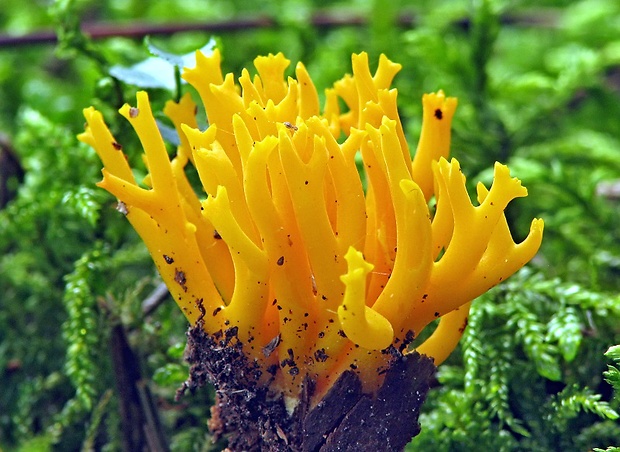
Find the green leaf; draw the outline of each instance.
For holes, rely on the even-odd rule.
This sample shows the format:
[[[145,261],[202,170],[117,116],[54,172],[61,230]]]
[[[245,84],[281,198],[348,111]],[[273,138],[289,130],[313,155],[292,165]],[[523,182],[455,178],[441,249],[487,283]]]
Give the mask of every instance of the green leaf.
[[[149,50],[154,56],[146,59],[129,67],[124,67],[119,65],[115,65],[110,68],[109,74],[115,78],[123,82],[140,88],[149,89],[165,89],[170,91],[174,91],[176,87],[177,81],[175,70],[179,70],[185,67],[194,67],[196,64],[196,52],[192,52],[182,55],[177,55],[163,51],[155,46],[147,38],[146,43]],[[199,50],[207,56],[211,55],[215,47],[215,40],[212,38],[208,43]]]
[[[95,226],[100,214],[101,202],[103,198],[103,194],[101,190],[96,190],[92,188],[81,186],[76,190],[65,193],[62,199],[62,203],[76,210],[91,226]]]
[[[620,345],[616,345],[611,347],[605,352],[605,356],[616,361],[620,361]]]
[[[562,374],[559,361],[557,356],[558,352],[557,347],[546,340],[545,334],[546,326],[540,322],[534,313],[525,311],[525,307],[520,307],[520,312],[512,317],[509,321],[509,325],[514,325],[517,329],[516,333],[522,344],[525,352],[534,363],[537,371],[541,376],[553,381],[560,381]]]
[[[153,375],[153,381],[158,385],[162,387],[171,387],[178,386],[186,380],[188,375],[187,367],[176,363],[169,363],[157,369]]]
[[[36,436],[22,443],[16,452],[47,452],[53,450],[54,439],[52,435],[48,434]]]
[[[547,336],[550,341],[557,341],[559,350],[565,360],[569,362],[574,359],[579,349],[583,337],[582,332],[583,326],[574,307],[567,307],[557,312],[548,323],[548,331]]]
[[[578,388],[575,384],[567,387],[554,397],[551,406],[555,412],[553,415],[565,419],[570,419],[576,417],[579,412],[583,410],[593,413],[603,418],[613,420],[618,419],[620,416],[607,402],[601,400],[601,394],[595,394],[587,388]]]
[[[174,68],[164,60],[157,58],[149,58],[130,67],[115,66],[111,67],[109,72],[111,76],[127,84],[146,89],[159,89],[174,90],[175,86]]]
[[[620,391],[620,368],[616,367],[617,366],[608,365],[608,370],[603,373],[603,375],[610,385],[611,384],[616,392],[616,397],[618,398]],[[612,359],[618,363],[620,363],[620,345],[616,345],[609,348],[604,355]]]
[[[182,358],[185,351],[186,345],[184,342],[179,342],[175,344],[174,344],[168,348],[167,353],[168,356],[173,359],[178,359]]]
[[[67,343],[66,371],[76,390],[75,403],[64,407],[72,413],[91,410],[95,403],[95,398],[98,392],[97,387],[97,347],[99,343],[98,320],[96,302],[91,286],[94,274],[101,267],[101,263],[106,255],[98,245],[92,250],[87,251],[75,264],[74,271],[65,278],[66,282],[65,291],[63,300],[68,316],[63,328],[63,335]]]

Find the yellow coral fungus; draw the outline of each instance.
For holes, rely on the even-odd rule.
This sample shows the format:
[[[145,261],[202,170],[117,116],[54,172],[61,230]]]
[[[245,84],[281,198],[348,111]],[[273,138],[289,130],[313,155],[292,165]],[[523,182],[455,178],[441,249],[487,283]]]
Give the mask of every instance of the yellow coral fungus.
[[[246,357],[263,371],[259,380],[290,398],[296,398],[306,377],[315,382],[320,397],[344,370],[354,369],[369,393],[376,389],[393,355],[385,351],[392,347],[406,354],[411,340],[437,318],[441,319],[435,332],[417,349],[441,362],[452,352],[464,330],[471,301],[516,271],[533,257],[542,242],[543,221],[533,220],[529,236],[520,245],[513,242],[503,212],[509,202],[528,193],[503,165],[497,163],[492,188],[478,187],[478,205],[472,204],[457,160],[447,160],[450,143],[450,124],[458,102],[441,91],[423,96],[424,117],[417,152],[412,160],[397,110],[397,91],[389,87],[400,66],[381,56],[376,74],[370,73],[367,54],[352,55],[353,71],[326,91],[325,110],[320,114],[318,94],[303,64],[296,65],[296,78],[283,78],[289,62],[280,54],[255,59],[258,74],[252,79],[245,69],[235,85],[233,74],[221,75],[219,51],[208,57],[198,53],[195,68],[185,70],[183,77],[197,89],[205,108],[210,127],[200,132],[194,116],[195,105],[188,94],[178,103],[169,102],[164,110],[179,133],[181,145],[171,161],[153,116],[146,93],[138,92],[136,107],[124,106],[120,111],[133,126],[142,144],[149,173],[144,186],[136,182],[121,148],[93,107],[84,110],[88,128],[79,138],[94,147],[104,163],[102,186],[126,205],[126,215],[145,242],[169,290],[191,323],[204,321],[204,330],[211,335],[234,329]],[[183,169],[190,163],[196,167],[205,193],[193,191]],[[368,184],[365,189],[356,165],[356,155],[361,154]],[[427,205],[433,196],[437,204],[432,213]],[[339,97],[348,108],[341,112]]]

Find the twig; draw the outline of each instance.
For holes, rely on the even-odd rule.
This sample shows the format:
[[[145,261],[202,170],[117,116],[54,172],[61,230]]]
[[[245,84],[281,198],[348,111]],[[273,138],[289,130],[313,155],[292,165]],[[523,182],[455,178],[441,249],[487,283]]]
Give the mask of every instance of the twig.
[[[213,33],[235,32],[260,28],[273,28],[280,25],[279,21],[275,18],[263,15],[259,16],[220,21],[185,23],[167,23],[159,24],[136,22],[122,24],[106,22],[92,23],[83,23],[82,30],[93,39],[104,39],[112,37],[123,37],[139,39],[149,35],[169,35],[182,32],[201,31]],[[339,12],[335,13],[318,12],[310,18],[310,25],[316,28],[324,29],[348,26],[363,26],[369,24],[369,18],[360,14]],[[507,15],[501,18],[501,24],[539,27],[554,27],[557,21],[556,15],[550,10],[540,10],[521,14]],[[0,48],[44,44],[55,44],[57,40],[56,33],[50,29],[45,29],[19,36],[6,34],[0,35]],[[416,17],[410,13],[402,13],[398,20],[398,25],[405,28],[413,27],[416,23]],[[468,18],[455,21],[454,25],[465,29],[469,28],[470,22]]]
[[[156,287],[142,303],[142,311],[145,317],[152,314],[165,300],[169,293],[168,289],[165,283],[162,282]]]
[[[214,33],[233,32],[251,29],[276,27],[278,23],[276,19],[266,16],[258,16],[250,18],[239,18],[231,20],[194,23],[168,23],[160,24],[133,22],[126,24],[121,24],[105,22],[101,23],[83,23],[82,30],[94,40],[114,37],[123,37],[140,39],[148,35],[169,35],[181,32],[201,31]],[[47,44],[55,44],[57,40],[56,33],[52,30],[41,30],[22,36],[0,35],[0,47],[10,47],[26,45]],[[344,26],[362,26],[368,21],[361,15],[341,15],[335,16],[323,14],[318,14],[312,17],[312,25],[321,28],[326,28]]]

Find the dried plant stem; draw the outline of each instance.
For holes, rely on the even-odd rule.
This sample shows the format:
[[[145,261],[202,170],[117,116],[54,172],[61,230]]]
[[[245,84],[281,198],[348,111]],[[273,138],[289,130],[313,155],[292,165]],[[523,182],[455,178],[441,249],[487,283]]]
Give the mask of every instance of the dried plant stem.
[[[202,31],[212,33],[236,32],[250,29],[278,27],[279,23],[277,19],[269,16],[257,16],[245,18],[236,18],[231,20],[178,23],[164,23],[160,24],[136,22],[121,24],[108,22],[90,23],[81,24],[83,31],[93,39],[103,39],[113,37],[124,37],[140,39],[149,35],[169,35],[182,32]],[[359,13],[317,13],[310,18],[310,26],[323,29],[347,26],[366,26],[369,22],[369,18]],[[0,48],[32,45],[53,44],[57,43],[57,35],[53,29],[35,31],[29,34],[17,36],[8,34],[0,34]],[[503,24],[540,27],[553,27],[556,22],[555,15],[548,11],[537,11],[526,15],[505,16],[500,19]],[[398,18],[398,25],[405,28],[415,27],[416,17],[410,13],[401,13]],[[468,29],[470,25],[470,20],[465,18],[455,22],[455,26]]]

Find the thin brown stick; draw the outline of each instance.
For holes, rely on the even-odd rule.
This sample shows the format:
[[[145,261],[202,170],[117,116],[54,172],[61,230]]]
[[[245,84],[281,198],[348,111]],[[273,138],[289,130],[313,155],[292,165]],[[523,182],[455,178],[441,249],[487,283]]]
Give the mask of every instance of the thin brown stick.
[[[149,35],[169,35],[182,32],[200,31],[214,33],[236,32],[253,29],[278,27],[279,23],[277,19],[265,15],[221,21],[182,23],[165,23],[159,24],[139,22],[119,23],[104,22],[94,23],[85,23],[81,26],[85,34],[96,40],[114,37],[123,37],[139,39]],[[327,13],[323,12],[312,15],[309,23],[314,27],[322,29],[350,26],[364,26],[368,24],[369,18],[361,14],[349,13]],[[46,29],[19,36],[7,34],[0,34],[0,48],[6,47],[13,48],[19,46],[53,44],[57,43],[57,35],[52,29]],[[550,10],[543,10],[502,17],[502,24],[534,27],[554,27],[557,21],[554,12]],[[415,16],[410,13],[404,13],[399,16],[398,23],[400,27],[409,28],[414,26],[416,22]],[[454,23],[457,27],[469,28],[469,19],[465,18]]]
[[[142,303],[142,311],[145,316],[151,315],[167,298],[169,294],[166,284],[162,282],[156,287]]]
[[[140,39],[148,35],[169,35],[181,32],[201,31],[214,33],[235,32],[252,29],[276,27],[278,23],[276,19],[266,16],[256,16],[251,18],[238,18],[231,20],[194,23],[167,23],[159,24],[135,22],[124,24],[106,22],[82,24],[82,31],[93,39],[103,39],[111,37],[124,37]],[[22,36],[0,35],[0,47],[10,47],[43,44],[55,44],[57,40],[56,33],[52,30],[40,30]],[[341,15],[315,14],[311,20],[312,26],[320,28],[328,28],[344,26],[360,26],[367,24],[367,19],[360,15],[351,14]],[[412,22],[410,16],[404,16],[401,22],[408,23]]]

